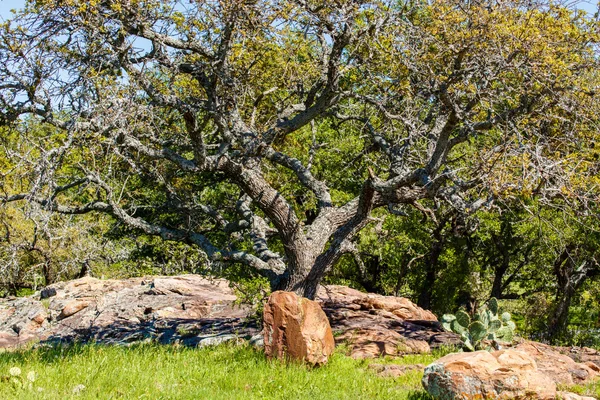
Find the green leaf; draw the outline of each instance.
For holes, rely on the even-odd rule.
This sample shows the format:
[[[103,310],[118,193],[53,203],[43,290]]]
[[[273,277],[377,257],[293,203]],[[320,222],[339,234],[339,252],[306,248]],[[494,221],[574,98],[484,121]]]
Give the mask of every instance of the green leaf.
[[[494,320],[490,321],[488,328],[488,331],[493,333],[494,332],[495,332],[502,327],[502,325],[501,321],[496,319],[497,320]]]
[[[484,324],[480,321],[474,321],[469,327],[469,331],[472,337],[474,343],[476,344],[482,340],[486,337],[488,332]]]
[[[484,310],[479,313],[479,319],[478,319],[484,326],[486,330],[489,324],[489,312],[488,310]]]
[[[516,324],[512,321],[507,321],[506,324],[506,326],[512,330],[514,332],[516,329]]]
[[[497,336],[499,340],[507,342],[511,342],[513,339],[513,330],[506,326],[501,327],[496,333]]]
[[[456,320],[459,324],[465,328],[469,327],[471,320],[470,316],[465,311],[461,310],[459,310],[456,314]]]
[[[473,345],[470,340],[467,339],[467,340],[463,342],[463,347],[467,349],[469,351],[475,351],[475,349]]]
[[[491,312],[495,315],[499,314],[498,313],[498,302],[496,298],[492,297],[493,298],[490,298],[488,302],[488,306]]]
[[[456,332],[454,333],[462,334],[465,332],[467,332],[467,328],[461,325],[458,321],[459,320],[455,320],[451,322],[451,331]]]
[[[447,322],[449,323],[456,319],[456,316],[452,314],[445,314],[442,316],[442,320],[443,322]]]

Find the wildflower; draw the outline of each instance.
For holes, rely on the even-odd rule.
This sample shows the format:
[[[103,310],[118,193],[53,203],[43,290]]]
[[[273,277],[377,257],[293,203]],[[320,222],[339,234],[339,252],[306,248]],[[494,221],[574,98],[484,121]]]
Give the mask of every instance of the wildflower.
[[[21,375],[21,369],[17,367],[14,367],[9,370],[10,375],[15,377]]]
[[[78,384],[73,388],[73,392],[74,394],[78,394],[83,391],[86,387],[86,386],[82,384]]]
[[[36,375],[35,371],[30,371],[27,375],[27,380],[28,380],[33,383],[36,379]]]

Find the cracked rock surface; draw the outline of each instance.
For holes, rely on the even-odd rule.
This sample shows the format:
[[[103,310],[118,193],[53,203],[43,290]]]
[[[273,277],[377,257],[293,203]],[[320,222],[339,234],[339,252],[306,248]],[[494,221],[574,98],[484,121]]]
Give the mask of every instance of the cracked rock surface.
[[[548,347],[538,349],[531,341],[514,348],[491,352],[483,351],[450,354],[434,362],[425,368],[422,382],[429,394],[439,400],[462,399],[531,399],[552,400],[556,399],[589,400],[594,398],[580,396],[574,393],[559,392],[558,388],[562,385],[575,382],[580,383],[595,379],[598,375],[598,369],[577,363],[567,356],[562,356]]]
[[[0,299],[0,348],[13,349],[31,342],[54,343],[93,342],[109,344],[127,344],[151,340],[167,343],[177,342],[192,346],[212,345],[232,340],[248,340],[257,345],[262,343],[261,329],[254,319],[247,317],[253,312],[248,306],[235,304],[237,299],[227,280],[211,279],[197,275],[180,276],[135,278],[120,280],[102,280],[89,277],[50,285],[31,297]],[[322,307],[329,320],[337,342],[346,341],[350,343],[352,356],[358,358],[415,353],[425,353],[442,344],[457,343],[457,336],[443,331],[432,313],[418,307],[405,298],[368,294],[343,286],[322,286],[316,300]]]
[[[260,328],[247,317],[251,311],[248,307],[234,304],[236,297],[226,280],[210,279],[196,275],[183,275],[170,277],[135,278],[123,280],[101,280],[88,277],[68,282],[62,282],[48,287],[32,297],[0,300],[0,348],[15,348],[33,341],[48,343],[94,342],[109,344],[127,344],[149,340],[156,340],[163,343],[179,342],[188,345],[204,346],[237,339],[260,340]]]

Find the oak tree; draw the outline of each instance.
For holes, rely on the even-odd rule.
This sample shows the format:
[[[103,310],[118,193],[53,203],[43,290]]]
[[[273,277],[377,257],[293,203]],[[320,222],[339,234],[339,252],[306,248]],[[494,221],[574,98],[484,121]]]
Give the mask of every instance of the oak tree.
[[[0,123],[18,128],[31,117],[54,128],[54,134],[40,140],[36,150],[17,157],[30,173],[28,190],[3,189],[2,202],[31,201],[48,210],[64,214],[107,213],[134,230],[195,246],[211,263],[247,265],[268,278],[273,289],[291,290],[313,298],[323,277],[343,254],[356,251],[354,237],[371,222],[375,208],[401,214],[403,207],[415,207],[427,215],[442,201],[460,213],[470,213],[503,197],[534,196],[544,202],[583,209],[597,200],[598,165],[592,145],[598,136],[598,28],[595,20],[561,6],[512,0],[406,2],[391,0],[247,0],[169,1],[147,0],[36,0],[0,28]]]

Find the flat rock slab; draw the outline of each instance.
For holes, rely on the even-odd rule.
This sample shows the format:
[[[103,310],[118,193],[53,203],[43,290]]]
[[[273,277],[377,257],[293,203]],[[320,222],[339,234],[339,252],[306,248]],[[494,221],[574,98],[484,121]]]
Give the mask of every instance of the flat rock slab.
[[[210,279],[195,274],[167,277],[151,277],[116,280],[102,280],[88,277],[72,281],[59,283],[46,287],[32,297],[0,299],[0,349],[14,349],[32,342],[53,343],[93,342],[108,344],[129,344],[152,340],[164,343],[180,343],[192,346],[202,346],[237,340],[248,340],[260,346],[263,342],[259,326],[248,317],[252,311],[249,307],[235,304],[237,299],[228,281],[221,279]],[[416,306],[409,299],[363,293],[346,286],[321,286],[317,299],[328,317],[337,342],[346,341],[351,342],[352,356],[360,358],[411,353],[426,353],[439,345],[459,343],[457,335],[443,331],[433,314]]]
[[[371,358],[381,356],[400,356],[404,354],[418,354],[429,353],[432,349],[445,345],[457,345],[461,342],[458,335],[444,331],[434,314],[417,306],[409,300],[405,298],[364,293],[346,286],[331,285],[320,288],[317,298],[328,317],[337,342],[344,342],[350,344],[350,355],[355,358]]]
[[[558,384],[568,386],[578,384],[582,384],[594,379],[600,375],[600,366],[591,361],[577,362],[575,359],[578,353],[576,350],[565,354],[560,351],[565,348],[558,348],[544,344],[530,341],[523,341],[512,349],[525,353],[535,360],[538,369],[547,375]],[[575,357],[569,357],[573,354]],[[586,351],[589,355],[590,351]]]
[[[120,280],[102,280],[89,277],[48,286],[34,296],[0,299],[0,349],[15,349],[32,342],[55,343],[89,342],[112,344],[129,344],[152,340],[164,343],[180,343],[191,346],[203,346],[238,340],[249,340],[259,346],[263,341],[259,326],[247,316],[253,312],[248,306],[236,305],[237,298],[228,281],[195,275],[136,278]],[[321,287],[316,299],[328,317],[336,342],[349,342],[352,357],[370,358],[382,355],[397,356],[412,353],[426,353],[439,346],[459,343],[458,335],[444,331],[431,312],[421,309],[405,298],[368,294],[343,286],[332,285]],[[523,342],[519,348],[533,357],[541,370],[547,371],[561,384],[581,383],[600,370],[600,352],[586,348],[553,347],[533,342]]]
[[[248,307],[234,304],[237,299],[227,280],[209,279],[196,275],[184,275],[171,277],[138,278],[122,280],[101,280],[88,277],[68,282],[63,282],[47,287],[36,296],[0,300],[0,348],[11,349],[36,341],[51,343],[94,342],[109,344],[127,344],[151,340],[167,343],[177,342],[189,345],[200,346],[219,343],[240,338],[245,339],[260,338],[260,328],[246,318],[251,311]]]

